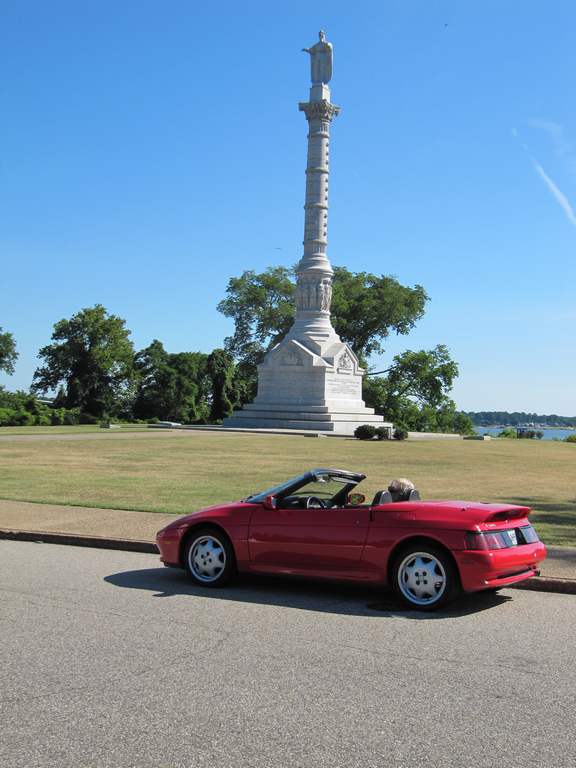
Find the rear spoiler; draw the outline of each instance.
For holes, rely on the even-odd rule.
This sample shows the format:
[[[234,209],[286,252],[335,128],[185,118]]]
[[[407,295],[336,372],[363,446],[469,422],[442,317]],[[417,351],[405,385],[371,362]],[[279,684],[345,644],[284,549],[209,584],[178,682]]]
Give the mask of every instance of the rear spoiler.
[[[510,520],[523,519],[528,517],[532,511],[531,508],[524,506],[511,506],[493,513],[486,518],[486,522],[498,522]]]

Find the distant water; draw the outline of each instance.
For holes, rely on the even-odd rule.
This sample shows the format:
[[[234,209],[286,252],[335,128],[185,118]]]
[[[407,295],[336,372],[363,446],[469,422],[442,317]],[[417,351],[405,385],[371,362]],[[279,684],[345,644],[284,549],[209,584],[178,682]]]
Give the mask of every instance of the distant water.
[[[576,430],[572,429],[563,429],[550,428],[546,429],[542,429],[543,435],[543,440],[550,440],[557,439],[561,440],[570,435],[576,435]],[[481,435],[488,434],[486,435],[497,436],[505,427],[485,427],[475,426],[476,433]]]

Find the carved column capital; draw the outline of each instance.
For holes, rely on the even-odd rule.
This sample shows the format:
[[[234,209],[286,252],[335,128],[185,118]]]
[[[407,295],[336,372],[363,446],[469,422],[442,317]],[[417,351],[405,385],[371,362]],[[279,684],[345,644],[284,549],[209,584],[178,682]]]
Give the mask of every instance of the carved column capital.
[[[299,103],[299,110],[305,113],[307,120],[317,119],[331,121],[333,117],[338,115],[341,108],[326,100],[301,103]]]

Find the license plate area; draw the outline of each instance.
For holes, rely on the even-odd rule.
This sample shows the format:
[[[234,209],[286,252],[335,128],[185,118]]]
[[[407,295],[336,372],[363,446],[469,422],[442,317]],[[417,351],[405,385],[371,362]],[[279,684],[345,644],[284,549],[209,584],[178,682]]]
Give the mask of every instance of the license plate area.
[[[510,547],[518,546],[518,535],[516,529],[510,529],[505,532],[505,536],[507,537],[508,541]]]

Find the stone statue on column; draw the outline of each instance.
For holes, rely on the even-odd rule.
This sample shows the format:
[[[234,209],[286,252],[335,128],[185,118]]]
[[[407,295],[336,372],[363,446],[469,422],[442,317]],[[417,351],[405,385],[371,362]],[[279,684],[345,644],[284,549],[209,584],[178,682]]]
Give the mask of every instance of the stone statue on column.
[[[331,80],[332,74],[333,50],[332,44],[326,41],[325,34],[322,30],[319,33],[319,42],[310,48],[303,48],[302,50],[310,54],[311,60],[311,81],[313,85],[322,84],[326,84]]]
[[[332,282],[330,278],[323,278],[319,285],[319,295],[318,310],[325,312],[329,312],[330,310],[332,293]]]

